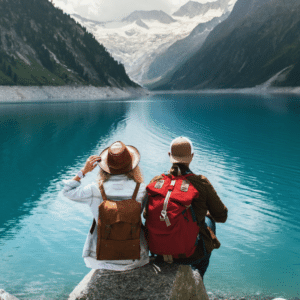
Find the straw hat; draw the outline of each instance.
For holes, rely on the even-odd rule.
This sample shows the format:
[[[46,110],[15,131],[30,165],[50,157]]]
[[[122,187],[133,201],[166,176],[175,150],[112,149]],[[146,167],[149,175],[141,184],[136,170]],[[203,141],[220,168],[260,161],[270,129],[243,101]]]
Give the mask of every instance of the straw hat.
[[[109,147],[103,150],[100,154],[101,160],[99,163],[100,168],[106,172],[114,175],[127,173],[134,169],[138,165],[140,158],[140,154],[138,150],[134,147],[129,145],[126,146],[122,141],[116,141]]]

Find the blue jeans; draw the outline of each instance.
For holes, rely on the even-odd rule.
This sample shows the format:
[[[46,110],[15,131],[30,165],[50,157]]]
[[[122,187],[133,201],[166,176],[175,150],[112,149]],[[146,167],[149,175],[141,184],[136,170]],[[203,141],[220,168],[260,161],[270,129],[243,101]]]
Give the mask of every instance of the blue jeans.
[[[201,259],[196,261],[191,264],[192,269],[197,270],[198,270],[203,280],[203,278],[205,273],[208,267],[211,254],[212,253],[208,253]],[[205,221],[206,225],[210,227],[214,233],[215,235],[216,233],[216,226],[215,221],[207,217],[205,217]]]

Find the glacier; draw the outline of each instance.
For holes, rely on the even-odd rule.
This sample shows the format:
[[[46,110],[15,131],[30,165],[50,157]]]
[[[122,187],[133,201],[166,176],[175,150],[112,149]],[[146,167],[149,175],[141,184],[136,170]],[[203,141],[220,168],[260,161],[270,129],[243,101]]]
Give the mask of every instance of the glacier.
[[[134,12],[126,18],[121,21],[101,22],[94,21],[83,18],[77,14],[71,16],[93,34],[98,41],[105,47],[116,60],[124,64],[127,73],[132,80],[142,85],[147,81],[147,73],[152,62],[160,55],[165,52],[174,43],[187,37],[197,25],[211,21],[213,18],[220,17],[229,11],[231,11],[236,0],[219,0],[212,2],[206,1],[207,8],[205,13],[194,16],[184,15],[179,17],[174,14],[169,17],[175,21],[166,21],[166,14],[161,11],[152,11]],[[194,1],[190,1],[189,4],[193,5]]]

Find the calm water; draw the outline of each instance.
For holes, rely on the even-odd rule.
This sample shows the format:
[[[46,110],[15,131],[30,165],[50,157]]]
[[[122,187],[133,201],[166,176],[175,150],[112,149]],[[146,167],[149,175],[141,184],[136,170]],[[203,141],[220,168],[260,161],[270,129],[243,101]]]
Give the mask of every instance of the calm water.
[[[117,139],[135,146],[141,151],[141,165],[147,182],[155,175],[168,170],[170,165],[167,154],[170,141],[178,135],[188,136],[195,144],[195,157],[190,167],[195,173],[207,175],[229,210],[228,222],[217,227],[217,234],[222,244],[221,248],[213,252],[210,266],[205,279],[207,290],[216,293],[244,296],[255,295],[292,298],[300,295],[300,203],[300,99],[288,97],[263,97],[228,95],[161,95],[141,99],[137,101],[25,104],[0,105],[0,184],[1,198],[0,221],[0,287],[22,299],[65,299],[77,284],[89,271],[85,266],[81,256],[82,249],[92,218],[89,208],[63,198],[60,192],[62,179],[71,178],[83,165],[88,156],[98,153]],[[83,180],[83,184],[91,183],[96,175],[97,169]]]

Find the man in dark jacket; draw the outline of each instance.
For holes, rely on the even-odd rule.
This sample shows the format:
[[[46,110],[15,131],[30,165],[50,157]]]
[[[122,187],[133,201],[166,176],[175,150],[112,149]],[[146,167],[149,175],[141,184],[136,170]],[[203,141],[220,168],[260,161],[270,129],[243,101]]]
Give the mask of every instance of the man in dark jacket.
[[[220,243],[215,234],[215,222],[225,222],[227,218],[227,208],[220,199],[212,185],[206,177],[202,175],[196,175],[189,169],[189,165],[193,158],[193,147],[191,141],[185,137],[179,137],[172,141],[169,154],[171,163],[173,164],[169,172],[169,175],[178,176],[192,174],[187,179],[199,193],[198,197],[192,200],[192,209],[196,216],[197,222],[200,228],[198,237],[197,246],[194,252],[191,256],[182,258],[176,258],[172,259],[174,263],[185,264],[191,265],[192,269],[197,269],[202,277],[203,278],[208,266],[212,250],[220,247]],[[162,180],[163,176],[159,175],[152,179],[151,183]],[[147,220],[148,212],[147,205],[144,216]],[[160,255],[157,259],[163,259]]]

